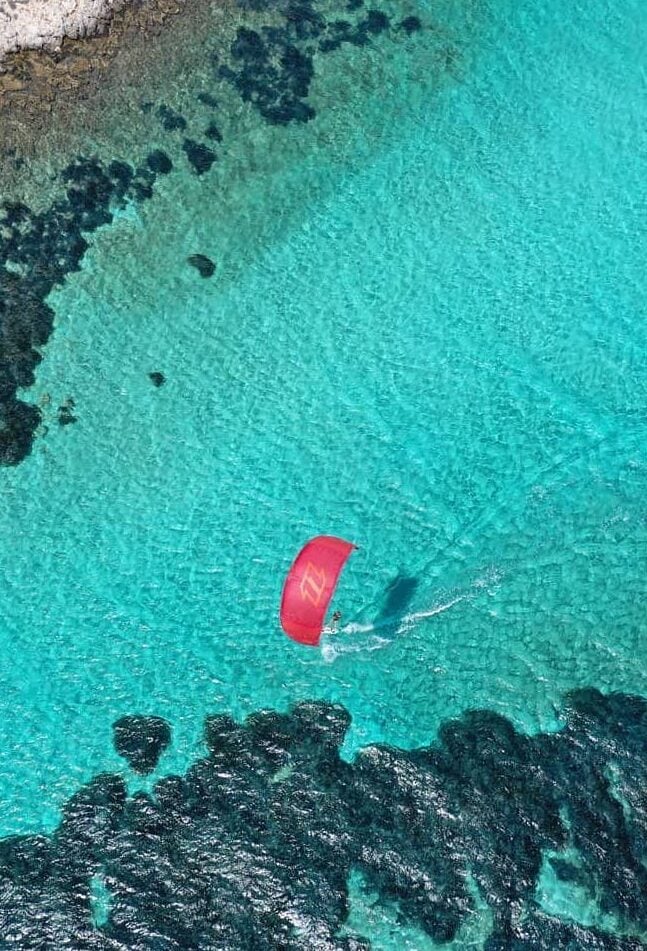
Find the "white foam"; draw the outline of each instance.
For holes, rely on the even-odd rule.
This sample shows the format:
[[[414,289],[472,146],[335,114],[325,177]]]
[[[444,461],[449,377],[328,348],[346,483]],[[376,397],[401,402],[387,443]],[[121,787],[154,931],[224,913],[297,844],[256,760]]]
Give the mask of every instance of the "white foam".
[[[332,663],[338,657],[350,654],[375,651],[390,645],[390,639],[374,635],[369,638],[355,642],[323,639],[321,643],[322,658],[328,663]]]
[[[462,594],[445,603],[439,604],[427,610],[413,613],[404,616],[399,630],[407,629],[411,626],[420,621],[429,618],[446,611],[455,605],[466,599],[467,595]]]

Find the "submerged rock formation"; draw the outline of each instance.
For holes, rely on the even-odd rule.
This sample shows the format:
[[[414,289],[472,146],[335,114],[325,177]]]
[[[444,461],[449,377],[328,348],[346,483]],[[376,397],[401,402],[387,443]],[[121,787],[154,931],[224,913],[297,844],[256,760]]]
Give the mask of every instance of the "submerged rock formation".
[[[165,375],[160,371],[151,371],[148,375],[151,381],[156,388],[158,388],[164,385],[166,381]]]
[[[152,772],[157,765],[160,757],[169,745],[171,741],[171,729],[168,723],[162,718],[153,716],[132,715],[120,718],[113,725],[115,750],[127,760],[131,767],[136,771],[143,774]]]
[[[353,951],[370,948],[370,937],[347,934],[350,871],[359,872],[373,895],[439,944],[454,939],[475,911],[476,897],[488,906],[493,924],[487,949],[639,951],[647,926],[647,700],[580,689],[567,698],[567,726],[558,734],[520,735],[506,718],[488,711],[471,711],[443,726],[436,744],[410,751],[380,745],[366,747],[351,764],[340,757],[340,747],[351,720],[344,708],[319,702],[298,703],[290,713],[259,712],[240,724],[223,714],[206,719],[206,753],[183,774],[159,779],[151,796],[140,791],[130,798],[119,775],[98,775],[67,802],[61,823],[51,836],[17,836],[0,842],[0,931],[6,948],[184,949],[188,948]],[[555,917],[537,899],[537,884],[547,864],[563,883],[574,882],[618,929],[617,934],[575,921]],[[100,925],[93,923],[93,882],[99,877],[108,900]]]
[[[200,253],[189,256],[187,262],[196,269],[203,278],[210,278],[215,272],[215,263],[210,258],[203,254]]]
[[[0,202],[0,465],[18,464],[30,451],[34,434],[41,420],[40,409],[17,398],[17,389],[33,385],[35,369],[41,359],[41,350],[53,330],[54,313],[45,301],[52,288],[62,283],[67,274],[78,270],[88,245],[84,236],[113,221],[113,212],[130,200],[144,200],[151,197],[157,175],[148,165],[135,169],[127,163],[115,161],[105,166],[96,159],[77,158],[64,169],[61,176],[66,193],[46,211],[36,213],[21,202]],[[63,424],[75,421],[68,404],[61,420]]]

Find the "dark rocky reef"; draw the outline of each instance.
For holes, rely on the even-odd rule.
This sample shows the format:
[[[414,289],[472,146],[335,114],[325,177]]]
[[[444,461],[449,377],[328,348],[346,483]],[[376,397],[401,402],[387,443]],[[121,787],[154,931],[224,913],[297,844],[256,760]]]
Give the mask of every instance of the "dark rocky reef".
[[[151,371],[148,375],[150,380],[156,388],[163,386],[166,381],[165,375],[159,371]]]
[[[171,172],[173,168],[172,162],[169,156],[162,150],[157,149],[150,153],[147,158],[147,166],[156,174],[167,174]]]
[[[373,892],[440,944],[452,939],[473,912],[473,885],[491,910],[494,923],[486,951],[580,951],[639,951],[647,924],[647,700],[580,689],[568,698],[566,727],[559,733],[530,737],[517,733],[508,720],[489,711],[472,711],[442,727],[437,744],[410,752],[386,746],[367,746],[352,764],[340,759],[339,750],[351,718],[342,707],[315,702],[297,704],[290,713],[260,712],[239,725],[225,714],[209,717],[204,728],[207,753],[184,774],[159,779],[151,796],[140,792],[129,798],[119,775],[100,775],[74,795],[64,808],[62,822],[51,836],[20,836],[0,841],[0,930],[5,948],[184,949],[341,951],[371,948],[369,938],[344,933],[349,908],[348,877],[352,868],[360,871]],[[613,934],[550,915],[537,904],[535,891],[543,861],[568,880],[575,880],[619,923],[623,933]],[[92,923],[92,880],[98,875],[109,893],[109,910],[101,927]],[[137,735],[143,718],[126,718],[128,737]]]
[[[153,716],[131,715],[118,719],[113,725],[114,743],[117,753],[125,758],[133,769],[138,772],[144,774],[151,772],[156,768],[160,757],[170,744],[171,740],[171,729],[168,723],[162,718]]]
[[[346,5],[345,14],[357,14],[353,19],[334,19],[318,11],[316,0],[282,0],[276,6],[283,13],[284,25],[265,26],[255,30],[241,27],[231,47],[229,61],[225,63],[214,62],[217,74],[235,87],[243,100],[252,104],[268,123],[279,125],[308,122],[315,117],[315,110],[308,101],[309,90],[314,77],[316,56],[340,49],[342,45],[365,46],[377,35],[389,29],[390,19],[384,12],[373,8],[364,14],[360,4]]]
[[[127,163],[115,161],[105,165],[95,159],[78,158],[67,166],[60,175],[66,193],[45,212],[36,213],[20,202],[0,202],[0,465],[16,465],[29,453],[41,416],[38,408],[16,398],[17,389],[31,386],[34,381],[34,371],[41,359],[41,351],[53,329],[54,313],[45,300],[52,289],[63,282],[67,274],[79,270],[88,244],[84,236],[113,221],[113,211],[130,200],[143,200],[152,197],[156,173],[150,166],[136,169]],[[76,421],[69,401],[59,409],[59,422],[63,425]]]
[[[164,104],[161,104],[157,111],[157,115],[164,130],[168,132],[185,130],[187,126],[187,121],[182,115]]]
[[[210,278],[215,272],[216,265],[210,258],[203,254],[193,254],[187,258],[187,262],[198,271],[203,278]]]
[[[209,93],[202,92],[197,95],[197,99],[204,105],[214,109],[219,106],[219,102],[217,98]]]
[[[192,139],[186,138],[183,143],[182,148],[185,153],[190,164],[198,176],[202,175],[209,171],[213,164],[217,159],[216,153],[209,147]]]
[[[77,422],[78,418],[73,411],[75,408],[75,402],[72,397],[68,397],[63,404],[58,407],[58,419],[59,425],[64,426]]]
[[[420,19],[416,16],[408,16],[401,21],[400,28],[409,35],[419,31],[422,27]]]
[[[223,139],[222,134],[219,129],[215,123],[210,123],[205,132],[205,136],[213,141],[220,143]]]

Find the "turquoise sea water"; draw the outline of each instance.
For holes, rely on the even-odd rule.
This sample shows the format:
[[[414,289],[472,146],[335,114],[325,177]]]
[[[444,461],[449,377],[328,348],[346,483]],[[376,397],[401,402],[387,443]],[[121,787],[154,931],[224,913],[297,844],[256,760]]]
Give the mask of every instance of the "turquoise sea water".
[[[208,177],[176,172],[161,183],[152,202],[128,210],[94,237],[81,271],[50,295],[57,322],[29,397],[43,400],[47,429],[24,464],[2,473],[0,572],[3,583],[0,793],[3,833],[53,828],[70,793],[98,771],[122,768],[111,746],[111,722],[130,711],[165,716],[175,735],[158,773],[182,769],[199,753],[204,714],[223,710],[237,717],[311,697],[340,701],[354,717],[345,755],[374,740],[410,748],[432,740],[441,722],[470,708],[498,710],[526,732],[558,730],[563,693],[580,685],[647,695],[644,606],[647,530],[647,337],[645,317],[646,15],[637,0],[569,4],[523,2],[443,9],[443,28],[459,55],[449,71],[434,71],[438,49],[427,36],[383,52],[354,50],[312,88],[319,116],[305,127],[256,131],[252,122]],[[283,577],[300,543],[318,532],[339,534],[359,543],[334,601],[356,628],[317,650],[301,649],[282,636],[275,618]],[[380,622],[390,586],[398,578],[416,579],[405,613],[436,612],[405,625]],[[198,251],[218,262],[215,278],[204,281],[185,261]],[[54,408],[72,394],[79,423],[59,429]],[[377,947],[389,947],[388,926],[374,922]],[[162,370],[167,384],[153,389],[147,373]]]

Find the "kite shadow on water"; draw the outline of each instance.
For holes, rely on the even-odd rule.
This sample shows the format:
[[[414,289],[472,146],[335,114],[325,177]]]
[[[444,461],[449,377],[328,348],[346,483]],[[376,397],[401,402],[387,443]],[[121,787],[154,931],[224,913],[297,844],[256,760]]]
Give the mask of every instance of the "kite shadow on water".
[[[406,615],[419,583],[418,579],[399,572],[385,589],[385,597],[383,606],[376,620],[376,625],[380,627],[380,623],[392,622],[397,619],[402,620]]]

